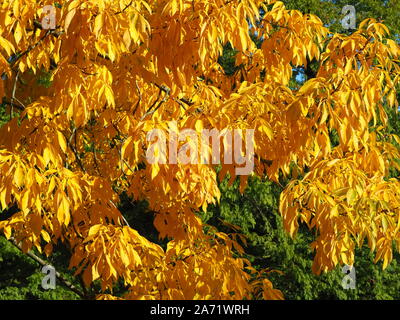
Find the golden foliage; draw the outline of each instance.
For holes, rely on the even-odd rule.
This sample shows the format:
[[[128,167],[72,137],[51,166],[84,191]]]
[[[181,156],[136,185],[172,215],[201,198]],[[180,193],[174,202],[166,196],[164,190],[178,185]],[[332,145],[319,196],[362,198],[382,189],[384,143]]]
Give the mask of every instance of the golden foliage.
[[[52,1],[4,0],[0,6],[0,75],[8,79],[0,81],[0,94],[22,111],[0,129],[0,209],[16,202],[22,211],[0,225],[6,237],[14,236],[28,250],[34,246],[50,255],[54,243],[65,241],[73,251],[70,266],[82,273],[85,285],[99,278],[103,289],[111,288],[119,277],[131,288],[125,299],[239,299],[257,297],[282,300],[282,295],[264,276],[253,269],[248,261],[239,257],[243,250],[231,236],[215,231],[206,232],[195,212],[220,198],[214,166],[206,164],[143,164],[149,144],[145,135],[154,128],[169,130],[185,129],[255,129],[255,173],[278,181],[280,173],[287,175],[293,162],[301,174],[306,166],[310,169],[301,180],[293,180],[282,194],[280,208],[287,230],[294,235],[301,220],[318,231],[313,270],[318,273],[341,263],[352,264],[354,257],[354,246],[366,237],[372,250],[377,249],[376,260],[383,259],[385,268],[392,258],[392,241],[400,242],[399,184],[397,180],[386,180],[389,165],[398,166],[392,159],[399,157],[397,148],[381,139],[381,127],[371,130],[369,123],[386,125],[387,117],[382,103],[397,107],[396,86],[399,81],[399,45],[385,38],[387,27],[371,19],[363,22],[358,31],[349,36],[330,34],[317,17],[286,9],[280,1],[171,0],[167,1],[121,0],[86,0],[60,1],[56,11],[56,30],[43,30],[40,26],[43,5],[52,5]],[[124,191],[136,199],[145,199],[156,214],[154,224],[162,237],[170,238],[167,251],[149,241],[127,225],[117,208],[118,194]],[[294,69],[314,59],[321,63],[317,74],[297,90],[288,86]],[[233,76],[227,76],[217,61],[227,41],[237,50],[236,63],[239,68]],[[35,76],[44,70],[52,73],[52,85],[48,88],[35,84]],[[233,182],[236,165],[222,164],[221,176],[229,173]],[[250,39],[248,22],[263,42],[260,48]],[[340,144],[332,149],[329,134],[333,129],[339,133]],[[178,128],[170,128],[169,121],[176,121]],[[241,190],[246,186],[246,178],[241,179]],[[109,295],[100,295],[100,299],[114,299]],[[261,18],[259,7],[267,13]]]

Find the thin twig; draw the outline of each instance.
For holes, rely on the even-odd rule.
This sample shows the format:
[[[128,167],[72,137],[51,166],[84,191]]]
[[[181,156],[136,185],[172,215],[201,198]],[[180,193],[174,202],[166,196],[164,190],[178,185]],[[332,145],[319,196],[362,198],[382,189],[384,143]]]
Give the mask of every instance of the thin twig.
[[[158,95],[156,99],[148,109],[146,112],[147,113],[149,113],[159,100],[161,96],[162,91],[160,88]]]
[[[38,42],[33,45],[28,47],[25,51],[19,54],[10,64],[11,67],[15,65],[15,63],[19,60],[25,55],[27,54],[38,46],[46,37],[52,33],[51,29],[50,31],[49,29],[42,38],[40,38]]]
[[[140,104],[142,98],[140,90],[137,84],[137,81],[135,81],[135,83],[138,93],[138,101],[133,111],[133,115],[135,114]]]
[[[17,110],[23,111],[25,108],[25,106],[20,105],[13,103],[12,103],[9,101],[8,101],[4,98],[2,102],[2,103],[13,107],[14,108],[19,109]]]
[[[78,290],[75,286],[63,277],[60,273],[56,271],[56,276],[64,286],[72,291],[77,294],[77,295],[83,299],[87,298],[86,297],[83,293]],[[25,254],[42,266],[46,266],[51,264],[47,262],[36,255],[33,252],[29,251]],[[12,237],[8,240],[23,253],[25,253],[24,252],[20,244]]]
[[[122,219],[127,226],[130,227],[129,223],[128,222],[125,217],[121,214]],[[117,208],[117,207],[113,201],[111,200],[108,201],[113,205],[116,210]]]
[[[16,88],[19,75],[20,71],[19,69],[16,74],[16,76],[14,82],[12,93],[11,100],[10,116],[10,120],[12,119],[13,111],[13,105],[15,98]]]
[[[130,3],[123,8],[125,9],[122,9],[122,10],[115,13],[115,15],[117,15],[123,13],[132,5],[133,1],[134,0],[130,1]]]
[[[160,86],[156,85],[160,89],[160,93],[162,90],[165,94],[163,98],[153,110],[151,110],[153,106],[151,106],[147,112],[142,116],[140,120],[143,121],[148,115],[152,115],[153,114],[160,108],[162,104],[168,100],[170,92],[170,89],[164,86]]]
[[[76,148],[77,142],[77,134],[76,132],[77,128],[74,128],[73,134],[71,135],[70,139],[69,144],[75,156],[79,167],[80,167],[82,171],[86,172],[85,168],[84,167],[78,152]],[[74,145],[70,142],[72,142],[72,138],[74,135]]]

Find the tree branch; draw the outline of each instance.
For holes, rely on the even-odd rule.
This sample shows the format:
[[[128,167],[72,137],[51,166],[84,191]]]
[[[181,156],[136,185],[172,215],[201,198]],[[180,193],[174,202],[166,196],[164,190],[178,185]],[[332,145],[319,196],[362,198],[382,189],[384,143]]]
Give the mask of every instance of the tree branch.
[[[78,290],[75,286],[63,277],[60,273],[56,271],[56,276],[64,286],[75,293],[80,297],[83,299],[87,298],[86,297],[83,293]],[[33,252],[29,251],[25,254],[42,266],[50,265],[51,264],[47,262],[36,255]],[[24,253],[22,248],[12,236],[9,240],[10,244],[11,243],[16,247],[23,253]]]
[[[4,97],[2,103],[8,105],[21,111],[24,111],[25,107],[24,106],[13,103],[11,101],[7,101]]]
[[[155,85],[160,89],[160,93],[162,92],[166,93],[165,94],[163,98],[153,110],[152,109],[154,105],[154,102],[153,104],[148,110],[141,118],[140,120],[143,121],[148,115],[152,115],[153,114],[159,109],[162,104],[168,100],[170,92],[170,89],[164,86],[160,86],[156,84]],[[159,95],[156,101],[158,101],[160,94]]]
[[[122,8],[122,10],[115,13],[115,15],[117,15],[125,12],[127,9],[128,8],[132,5],[133,1],[134,0],[130,1],[130,3],[125,6],[123,10]]]
[[[140,104],[142,98],[140,90],[137,84],[137,81],[135,81],[136,88],[138,92],[138,101],[133,111],[133,115],[135,114]]]

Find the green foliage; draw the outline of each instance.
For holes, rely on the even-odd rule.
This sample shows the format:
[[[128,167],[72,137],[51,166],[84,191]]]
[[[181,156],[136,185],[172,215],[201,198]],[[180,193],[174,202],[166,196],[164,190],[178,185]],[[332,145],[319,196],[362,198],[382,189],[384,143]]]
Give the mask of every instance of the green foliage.
[[[298,10],[304,13],[309,13],[317,15],[325,24],[329,26],[330,30],[334,32],[345,33],[352,32],[352,30],[344,30],[341,24],[341,20],[345,17],[342,13],[342,8],[348,5],[354,6],[356,11],[356,21],[357,27],[365,18],[374,18],[379,21],[383,21],[388,27],[391,33],[392,37],[400,37],[400,26],[399,22],[400,16],[400,2],[397,0],[345,0],[322,1],[318,0],[282,0],[285,4],[286,8]]]
[[[9,117],[6,112],[6,108],[5,104],[0,104],[0,127],[6,123],[8,121]]]
[[[74,300],[78,298],[76,294],[63,287],[60,283],[56,282],[56,289],[52,290],[44,290],[41,286],[41,281],[45,275],[41,271],[41,266],[36,262],[22,253],[13,245],[3,237],[0,237],[0,300]],[[57,254],[52,258],[53,266],[60,266],[59,260],[67,261],[60,254]],[[58,271],[62,271],[61,269],[58,267]]]
[[[248,245],[245,249],[248,258],[257,269],[267,268],[281,271],[284,273],[271,272],[270,277],[275,287],[281,290],[287,299],[400,299],[400,279],[395,275],[400,272],[399,255],[395,255],[393,263],[383,272],[381,264],[375,265],[373,261],[373,255],[366,246],[357,250],[355,263],[356,273],[356,290],[344,289],[341,284],[344,274],[339,266],[333,271],[317,276],[311,273],[313,253],[309,245],[316,237],[306,227],[302,226],[295,239],[291,239],[287,233],[283,230],[282,219],[278,212],[279,195],[281,191],[281,187],[269,181],[263,181],[254,177],[249,180],[249,184],[243,195],[240,194],[237,180],[232,186],[228,186],[227,180],[222,181],[220,185],[222,196],[220,205],[214,206],[207,211],[199,214],[208,224],[213,225],[226,232],[234,232],[221,222],[221,220],[240,226],[242,232],[248,238]]]
[[[238,68],[235,64],[235,57],[238,51],[233,48],[232,47],[230,43],[228,43],[224,46],[223,51],[223,55],[219,57],[218,62],[223,68],[225,72],[225,74],[230,76],[234,74],[238,69]]]

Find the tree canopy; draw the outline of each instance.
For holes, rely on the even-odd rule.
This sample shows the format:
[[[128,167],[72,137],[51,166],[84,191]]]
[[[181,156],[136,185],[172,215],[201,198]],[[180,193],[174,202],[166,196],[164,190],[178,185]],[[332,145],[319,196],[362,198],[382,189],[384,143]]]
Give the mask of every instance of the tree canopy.
[[[389,109],[397,107],[400,48],[384,24],[373,18],[362,21],[356,31],[348,35],[331,32],[316,15],[287,9],[281,1],[185,1],[121,1],[90,0],[59,1],[55,7],[56,29],[45,29],[43,23],[43,6],[54,4],[50,1],[5,0],[0,6],[0,94],[11,118],[0,130],[0,209],[7,210],[14,206],[19,209],[0,224],[5,237],[15,240],[25,253],[34,248],[50,256],[60,242],[70,254],[70,267],[88,288],[98,279],[103,293],[96,298],[115,299],[112,290],[120,279],[129,290],[123,297],[129,299],[281,299],[283,294],[272,286],[267,268],[254,268],[244,255],[242,234],[235,232],[223,232],[205,223],[198,211],[221,202],[219,183],[226,176],[231,184],[237,181],[241,194],[246,190],[248,176],[236,174],[242,164],[228,161],[226,148],[219,150],[222,160],[219,165],[207,163],[149,163],[147,156],[152,144],[147,135],[154,129],[164,130],[170,137],[185,129],[193,129],[199,137],[203,130],[253,130],[254,176],[266,178],[278,185],[289,179],[280,195],[279,206],[284,228],[294,237],[302,222],[315,232],[313,272],[319,274],[343,264],[353,265],[356,245],[362,246],[365,240],[385,269],[392,260],[394,246],[400,246],[399,182],[390,175],[390,168],[399,169],[398,136],[387,131]],[[143,236],[117,207],[124,195],[135,202],[146,201],[149,209],[143,213],[154,225],[162,242]],[[292,86],[295,68],[306,68],[311,63],[317,64],[313,76],[297,86]],[[228,45],[235,50],[235,68],[229,73],[220,64],[224,48]],[[196,137],[188,137],[178,145],[193,145]],[[159,150],[154,154],[159,161],[165,155]],[[337,144],[332,144],[332,135],[337,135]]]

